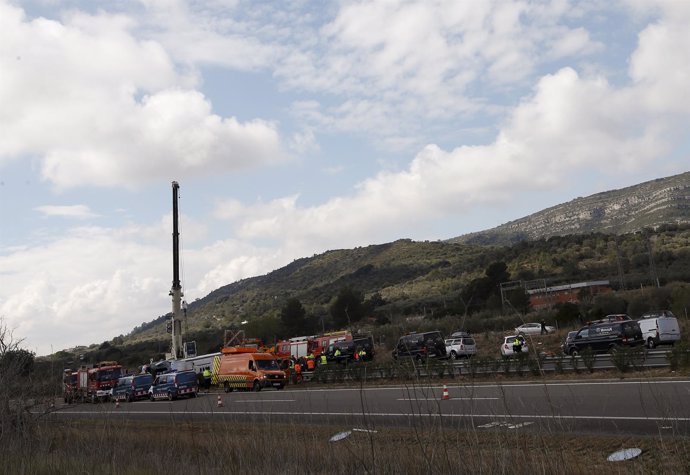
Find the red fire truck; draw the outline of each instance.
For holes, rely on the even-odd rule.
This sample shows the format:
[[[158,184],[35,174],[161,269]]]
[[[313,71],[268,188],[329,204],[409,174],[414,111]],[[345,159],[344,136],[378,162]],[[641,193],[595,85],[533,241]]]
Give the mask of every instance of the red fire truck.
[[[352,340],[352,334],[347,331],[339,331],[337,332],[326,333],[322,335],[297,337],[289,340],[280,341],[275,345],[274,354],[279,358],[288,358],[293,357],[297,359],[313,354],[316,358],[328,349],[329,345],[339,341],[347,341]]]
[[[64,399],[66,403],[91,401],[90,402],[104,401],[108,400],[111,388],[115,386],[122,373],[122,367],[115,361],[104,361],[91,367],[83,366],[75,372],[66,369],[63,376],[64,395]]]

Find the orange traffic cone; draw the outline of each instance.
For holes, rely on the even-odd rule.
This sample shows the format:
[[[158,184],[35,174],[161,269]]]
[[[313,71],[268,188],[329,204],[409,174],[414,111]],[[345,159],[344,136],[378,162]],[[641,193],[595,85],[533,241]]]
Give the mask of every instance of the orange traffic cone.
[[[220,395],[218,395],[217,400],[217,407],[223,407],[223,402]]]
[[[444,383],[443,387],[442,398],[440,399],[445,400],[449,400],[450,398],[448,389],[446,385]]]

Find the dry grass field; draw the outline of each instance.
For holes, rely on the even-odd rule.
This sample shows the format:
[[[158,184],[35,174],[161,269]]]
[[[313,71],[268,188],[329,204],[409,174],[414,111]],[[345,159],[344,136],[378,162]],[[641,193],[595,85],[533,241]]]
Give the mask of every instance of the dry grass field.
[[[116,421],[104,415],[97,419],[72,422],[40,421],[28,430],[5,441],[0,448],[0,472],[8,474],[238,474],[242,473],[303,474],[385,474],[498,473],[521,474],[664,473],[673,474],[690,472],[690,439],[669,435],[651,434],[647,437],[603,436],[580,434],[535,433],[504,428],[492,429],[458,430],[443,420],[408,428],[380,428],[375,432],[353,432],[345,439],[335,442],[328,441],[334,434],[353,428],[338,426],[263,423],[251,424],[229,421],[221,423],[187,423],[172,419],[166,422]],[[643,453],[635,459],[621,462],[607,462],[607,456],[618,449],[638,447]]]

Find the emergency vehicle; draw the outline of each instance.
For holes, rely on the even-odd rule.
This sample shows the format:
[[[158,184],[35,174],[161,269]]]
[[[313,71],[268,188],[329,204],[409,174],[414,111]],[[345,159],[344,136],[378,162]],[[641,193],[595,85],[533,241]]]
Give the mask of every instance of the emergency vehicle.
[[[151,401],[155,401],[158,399],[174,400],[181,396],[185,396],[193,398],[197,396],[199,388],[198,387],[197,375],[194,371],[188,370],[186,371],[174,372],[157,375],[149,389],[148,394]]]
[[[298,337],[287,340],[279,341],[275,346],[273,352],[278,358],[284,359],[292,357],[298,359],[312,354],[316,357],[326,352],[329,346],[337,342],[344,341],[349,341],[353,338],[351,333],[347,331],[339,331],[319,335]]]
[[[122,368],[116,361],[104,361],[91,367],[83,366],[73,373],[69,370],[65,371],[63,380],[64,392],[64,399],[68,404],[75,401],[80,402],[88,401],[93,402],[108,400],[111,390],[117,383],[121,376]],[[73,379],[76,374],[76,381]]]
[[[264,388],[272,387],[281,390],[286,386],[287,380],[285,372],[281,370],[278,360],[271,353],[244,351],[238,348],[236,352],[227,352],[215,358],[212,371],[212,384],[222,386],[227,393],[235,389],[259,391]]]

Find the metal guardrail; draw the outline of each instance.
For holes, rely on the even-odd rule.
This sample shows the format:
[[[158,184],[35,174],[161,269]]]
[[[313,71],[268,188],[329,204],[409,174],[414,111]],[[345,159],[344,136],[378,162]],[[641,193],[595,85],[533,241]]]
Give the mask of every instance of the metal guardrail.
[[[438,377],[472,376],[498,374],[530,374],[539,375],[549,373],[574,372],[592,372],[599,370],[639,371],[644,369],[668,367],[670,363],[667,350],[652,350],[640,349],[633,351],[622,351],[615,354],[584,355],[572,356],[567,355],[534,357],[525,355],[527,357],[500,359],[482,359],[474,358],[454,361],[446,360],[423,362],[406,361],[388,365],[365,364],[355,363],[333,369],[334,364],[309,372],[302,372],[303,382],[314,381],[324,383],[357,380],[398,379],[409,379],[415,377]]]

